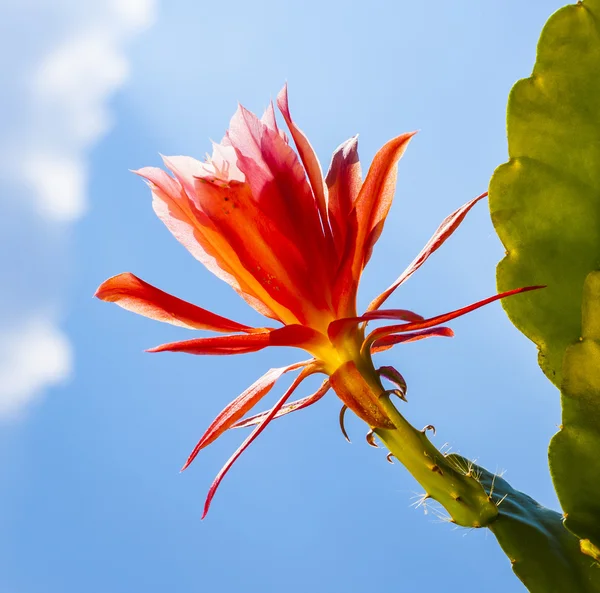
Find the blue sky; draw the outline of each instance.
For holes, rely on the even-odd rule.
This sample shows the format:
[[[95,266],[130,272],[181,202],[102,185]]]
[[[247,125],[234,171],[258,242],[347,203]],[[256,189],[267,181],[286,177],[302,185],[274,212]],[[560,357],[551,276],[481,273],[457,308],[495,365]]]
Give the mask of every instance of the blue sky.
[[[245,323],[260,321],[229,287],[209,274],[169,234],[152,212],[148,188],[127,170],[159,163],[158,153],[202,156],[223,133],[238,101],[259,113],[288,80],[292,112],[326,166],[334,148],[357,132],[363,169],[383,142],[402,132],[419,129],[401,164],[395,202],[360,289],[362,306],[389,284],[413,258],[446,214],[485,189],[493,169],[506,159],[505,104],[511,85],[532,70],[537,38],[545,20],[562,3],[551,1],[484,3],[474,0],[407,2],[224,2],[209,6],[189,0],[80,2],[61,0],[49,5],[30,0],[8,8],[0,43],[0,65],[9,89],[1,99],[0,181],[3,287],[0,323],[0,592],[5,593],[237,592],[368,591],[379,585],[403,593],[419,590],[500,593],[523,591],[490,532],[457,529],[411,505],[420,489],[407,472],[364,443],[365,426],[352,417],[347,425],[354,444],[345,443],[337,426],[338,401],[331,395],[318,405],[272,424],[226,477],[206,521],[199,521],[205,493],[216,472],[241,441],[242,433],[229,433],[205,450],[184,475],[177,472],[201,433],[220,409],[270,367],[298,360],[298,352],[277,349],[228,359],[143,353],[144,348],[190,336],[188,331],[152,322],[91,298],[96,286],[108,276],[128,270],[169,292]],[[505,478],[543,503],[557,509],[546,461],[546,446],[560,419],[558,394],[537,369],[535,347],[513,328],[498,303],[453,323],[456,337],[399,346],[380,356],[381,364],[395,364],[409,382],[409,402],[400,409],[415,426],[435,424],[437,446],[446,443],[493,471],[506,470]],[[484,203],[477,206],[454,237],[389,302],[427,315],[444,312],[495,293],[494,267],[503,254]]]

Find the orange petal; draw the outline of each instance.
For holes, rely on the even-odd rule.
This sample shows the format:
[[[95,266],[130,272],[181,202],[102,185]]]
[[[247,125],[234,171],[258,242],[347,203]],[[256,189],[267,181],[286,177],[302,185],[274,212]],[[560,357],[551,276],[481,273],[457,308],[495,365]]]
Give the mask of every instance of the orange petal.
[[[421,340],[426,338],[438,336],[443,337],[453,337],[454,333],[452,329],[447,327],[442,326],[408,333],[396,334],[392,334],[378,339],[372,344],[371,349],[372,354],[384,351],[389,349],[396,344]]]
[[[217,475],[210,488],[205,503],[202,519],[204,519],[210,507],[213,498],[220,484],[227,473],[234,463],[248,447],[261,433],[276,415],[295,390],[309,373],[305,369],[297,378],[275,405],[260,423],[245,440],[242,444],[230,458]]]
[[[149,284],[130,273],[123,273],[109,279],[102,283],[95,294],[97,298],[109,302],[113,302],[125,309],[156,320],[191,329],[210,330],[220,332],[252,332],[254,329],[213,313],[169,294]]]
[[[328,392],[331,387],[327,379],[318,390],[312,394],[308,396],[285,405],[277,413],[273,419],[275,419],[288,414],[312,405],[318,401]],[[270,410],[249,417],[239,421],[232,425],[231,428],[243,428],[258,424],[269,414]]]
[[[460,309],[419,322],[409,323],[378,328],[372,331],[365,340],[363,347],[368,347],[376,341],[386,336],[393,334],[425,329],[433,327],[459,317],[493,302],[510,296],[529,291],[546,287],[544,286],[529,286],[507,291],[482,300]]]
[[[396,280],[396,281],[369,304],[367,311],[372,311],[378,309],[396,289],[399,286],[411,276],[453,233],[458,227],[472,207],[480,200],[489,195],[485,192],[462,206],[447,217],[440,225],[434,234],[416,258]]]
[[[190,465],[201,450],[213,442],[222,434],[231,427],[261,400],[264,396],[268,394],[278,379],[284,374],[310,364],[313,361],[309,360],[283,367],[271,369],[256,381],[224,408],[207,429],[189,456],[181,471],[183,471]]]

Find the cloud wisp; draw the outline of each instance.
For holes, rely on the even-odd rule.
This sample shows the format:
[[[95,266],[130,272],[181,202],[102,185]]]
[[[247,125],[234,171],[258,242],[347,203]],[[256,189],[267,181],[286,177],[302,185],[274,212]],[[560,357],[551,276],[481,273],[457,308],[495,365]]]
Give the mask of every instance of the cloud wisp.
[[[5,131],[0,139],[0,203],[6,214],[3,247],[6,253],[17,253],[19,257],[3,257],[0,263],[8,290],[6,295],[0,294],[0,305],[5,313],[0,316],[0,417],[15,417],[48,387],[67,379],[73,367],[72,349],[68,339],[59,328],[57,315],[41,312],[63,309],[60,286],[41,286],[35,280],[39,268],[46,265],[61,267],[67,255],[64,240],[56,241],[86,212],[90,150],[109,130],[113,123],[110,101],[115,92],[128,80],[129,68],[126,51],[132,39],[151,25],[155,17],[155,0],[113,0],[95,1],[59,0],[50,4],[35,0],[25,0],[10,7],[4,16],[3,39],[0,43],[0,67],[12,81],[0,101],[0,122]],[[21,302],[19,292],[36,295]],[[22,43],[26,30],[28,43]]]

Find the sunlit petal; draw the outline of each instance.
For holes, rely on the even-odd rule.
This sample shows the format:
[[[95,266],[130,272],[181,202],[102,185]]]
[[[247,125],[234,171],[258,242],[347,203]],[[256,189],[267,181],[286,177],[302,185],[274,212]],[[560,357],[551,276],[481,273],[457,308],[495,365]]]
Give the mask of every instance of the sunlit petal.
[[[326,380],[317,391],[310,395],[285,405],[279,410],[273,419],[279,418],[280,417],[307,407],[319,401],[329,390],[331,386],[328,380]],[[254,415],[239,421],[232,425],[231,428],[243,428],[257,424],[269,414],[270,410]]]
[[[279,378],[286,373],[303,367],[313,362],[309,360],[283,367],[271,369],[256,381],[241,394],[228,404],[214,420],[202,436],[189,456],[181,471],[183,471],[190,465],[201,450],[210,444],[231,427],[260,401],[264,396],[268,394]]]
[[[213,313],[169,294],[151,285],[130,273],[122,273],[103,282],[97,290],[95,296],[103,301],[113,302],[125,309],[156,320],[191,329],[208,330],[220,332],[254,332],[254,328],[239,323]]]
[[[221,482],[232,466],[235,462],[254,440],[255,440],[271,421],[300,384],[310,373],[302,372],[270,411],[256,427],[237,450],[226,463],[217,475],[210,488],[205,502],[202,519],[206,516],[210,507],[213,498]]]
[[[432,254],[449,238],[458,227],[472,207],[479,201],[487,196],[487,192],[485,192],[462,206],[447,217],[441,224],[425,246],[414,260],[398,278],[383,292],[370,303],[367,309],[369,311],[378,309],[388,297],[422,265],[428,258]]]

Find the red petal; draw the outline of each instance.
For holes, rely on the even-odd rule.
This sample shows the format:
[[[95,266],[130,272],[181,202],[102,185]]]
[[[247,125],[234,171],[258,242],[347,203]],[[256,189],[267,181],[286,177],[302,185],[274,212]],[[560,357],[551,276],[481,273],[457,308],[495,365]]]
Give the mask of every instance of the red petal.
[[[305,169],[316,200],[322,224],[326,235],[330,234],[328,217],[327,200],[325,194],[323,176],[319,161],[308,139],[305,135],[296,125],[292,119],[289,109],[288,99],[287,82],[277,96],[277,104],[289,128],[296,147]]]
[[[453,337],[454,333],[452,329],[447,327],[442,326],[408,333],[396,334],[388,335],[378,339],[372,344],[371,349],[372,354],[387,350],[396,344],[401,343],[416,341],[427,338],[436,336],[447,337]]]
[[[416,330],[426,329],[454,319],[493,302],[506,297],[533,290],[544,288],[546,286],[529,286],[507,291],[482,300],[460,309],[419,322],[409,323],[378,328],[372,331],[366,338],[363,346],[372,344],[373,342],[391,334],[400,333]]]
[[[297,400],[282,407],[273,419],[275,419],[301,409],[303,409],[319,401],[327,392],[331,388],[328,380],[327,379],[316,392],[304,398]],[[262,419],[268,415],[269,411],[265,411],[239,421],[232,425],[231,428],[244,428],[258,424]]]
[[[256,381],[224,408],[207,429],[189,456],[181,471],[185,470],[193,461],[201,449],[215,441],[220,435],[231,427],[261,400],[272,388],[276,382],[283,374],[305,366],[313,362],[309,360],[283,367],[271,369]]]
[[[329,338],[333,343],[343,333],[358,323],[381,319],[397,319],[414,322],[423,321],[424,317],[408,310],[398,309],[391,309],[389,310],[384,310],[368,312],[360,316],[338,319],[330,323],[328,327],[328,334]]]
[[[156,320],[191,329],[210,330],[220,332],[253,332],[253,328],[220,316],[169,294],[149,284],[130,273],[122,273],[107,280],[97,289],[95,296],[104,301],[113,302],[125,309]]]
[[[213,482],[209,490],[205,504],[202,519],[204,519],[209,509],[213,498],[222,480],[234,463],[247,448],[261,433],[275,416],[299,385],[309,373],[306,373],[306,368],[295,380],[288,390],[283,395],[260,423],[245,440],[242,444],[226,463],[220,471]]]
[[[411,276],[453,233],[456,230],[472,207],[480,200],[487,196],[487,191],[479,196],[468,202],[451,214],[442,222],[434,234],[419,254],[394,283],[369,304],[367,311],[371,311],[379,308],[395,290],[399,286]]]
[[[268,328],[255,328],[258,333],[202,338],[164,344],[147,350],[147,352],[182,352],[199,355],[221,355],[240,354],[254,352],[269,346],[288,346],[309,349],[313,346],[317,346],[326,342],[323,335],[308,327],[299,325],[289,325],[272,331]]]

